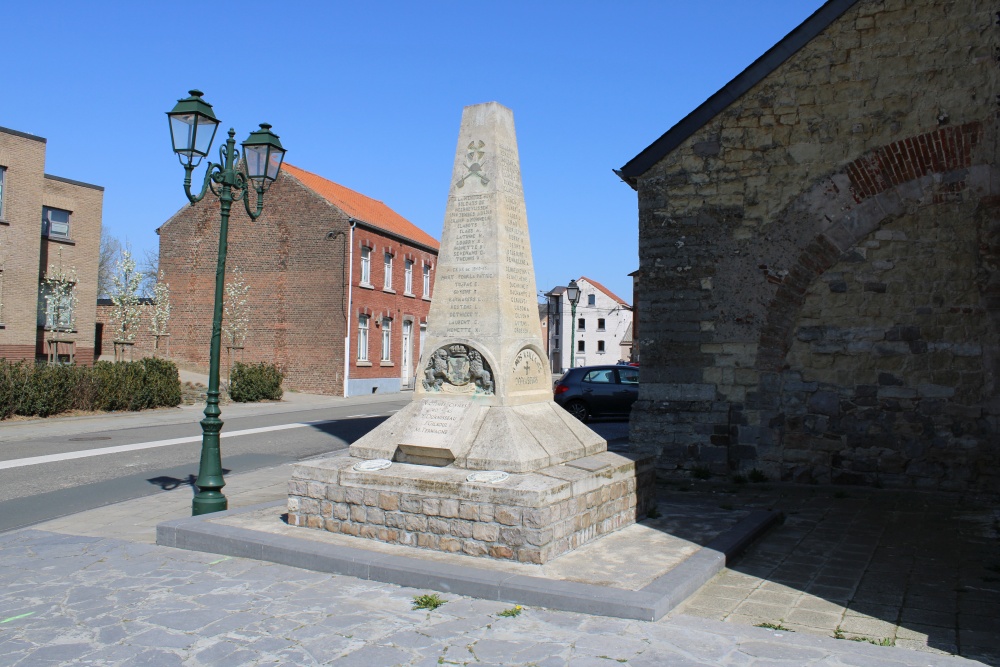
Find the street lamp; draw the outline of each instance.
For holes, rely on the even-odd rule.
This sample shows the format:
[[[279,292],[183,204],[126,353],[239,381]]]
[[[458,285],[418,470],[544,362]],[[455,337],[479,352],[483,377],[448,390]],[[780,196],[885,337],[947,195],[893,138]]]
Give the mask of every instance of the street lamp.
[[[566,296],[571,305],[571,368],[575,368],[575,339],[576,319],[575,317],[576,307],[580,297],[580,291],[575,280],[571,280],[566,290]]]
[[[228,501],[221,490],[225,484],[222,472],[220,444],[220,434],[223,423],[219,406],[219,376],[221,329],[229,215],[233,201],[242,200],[250,220],[256,220],[262,213],[265,192],[277,177],[285,151],[270,125],[264,123],[242,143],[242,161],[234,139],[235,129],[229,129],[227,143],[219,148],[220,163],[208,162],[202,190],[198,195],[192,195],[191,188],[192,171],[209,152],[219,123],[212,110],[212,106],[203,100],[201,91],[191,90],[188,98],[179,100],[168,116],[173,148],[185,170],[184,191],[192,205],[203,199],[209,190],[221,200],[220,230],[210,356],[209,383],[204,418],[201,422],[203,434],[199,473],[195,483],[198,488],[192,503],[192,514],[197,515],[226,510]],[[249,191],[252,186],[256,193],[256,210],[251,210]]]

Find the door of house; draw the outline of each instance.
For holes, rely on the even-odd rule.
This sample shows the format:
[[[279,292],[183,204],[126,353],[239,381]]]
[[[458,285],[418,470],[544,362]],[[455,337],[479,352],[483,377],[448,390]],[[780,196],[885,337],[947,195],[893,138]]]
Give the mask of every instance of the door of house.
[[[402,343],[402,368],[401,383],[404,388],[409,388],[411,381],[411,369],[412,363],[411,356],[412,344],[411,346],[413,324],[411,320],[406,320],[403,322]]]

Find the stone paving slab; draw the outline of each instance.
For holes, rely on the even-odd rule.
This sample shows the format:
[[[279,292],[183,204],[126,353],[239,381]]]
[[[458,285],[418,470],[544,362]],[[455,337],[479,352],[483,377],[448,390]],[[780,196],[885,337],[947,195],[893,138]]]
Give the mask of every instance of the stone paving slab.
[[[777,521],[778,514],[762,510],[743,514],[740,521],[711,522],[706,516],[699,535],[704,546],[671,536],[654,520],[623,529],[584,546],[572,554],[541,566],[431,551],[288,526],[282,519],[283,502],[164,522],[157,526],[157,544],[225,555],[247,557],[324,572],[330,572],[401,585],[414,585],[486,599],[623,618],[657,620],[714,576],[730,560]],[[642,561],[622,556],[646,554]]]
[[[656,622],[634,621],[525,606],[516,617],[500,616],[511,604],[444,594],[445,604],[434,610],[413,610],[413,597],[426,591],[252,560],[129,542],[27,529],[0,535],[0,664],[17,666],[78,664],[223,666],[279,664],[312,665],[540,665],[760,667],[815,665],[819,667],[947,667],[978,664],[963,659],[681,616]]]

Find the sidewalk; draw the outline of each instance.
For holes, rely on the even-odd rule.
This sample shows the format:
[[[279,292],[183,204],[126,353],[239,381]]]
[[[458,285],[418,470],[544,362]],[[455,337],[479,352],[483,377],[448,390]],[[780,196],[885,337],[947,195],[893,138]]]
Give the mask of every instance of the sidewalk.
[[[783,505],[787,512],[798,512],[673,614],[654,624],[530,608],[510,619],[497,615],[512,605],[443,594],[447,604],[433,611],[412,611],[412,596],[429,592],[248,560],[153,546],[156,523],[188,514],[192,492],[185,488],[76,515],[0,537],[0,663],[7,665],[68,664],[75,660],[122,664],[190,665],[325,664],[349,665],[436,664],[575,665],[927,665],[1000,664],[996,654],[971,645],[982,664],[946,655],[957,647],[941,641],[942,631],[921,632],[903,616],[895,630],[897,648],[833,639],[820,624],[809,625],[804,614],[819,605],[818,615],[840,616],[845,633],[873,629],[865,624],[884,620],[880,609],[837,605],[827,589],[830,563],[840,563],[841,578],[860,578],[862,591],[872,586],[865,577],[886,578],[885,568],[911,573],[936,589],[954,584],[970,573],[959,570],[943,583],[935,580],[954,563],[936,561],[952,534],[924,544],[926,533],[946,529],[939,522],[917,527],[908,537],[886,528],[908,510],[908,496],[878,491],[851,491],[849,498],[834,498],[832,489],[744,487],[731,494],[725,485],[702,485],[685,492],[668,487],[660,510],[680,512],[699,495],[720,504]],[[284,497],[290,465],[230,477],[226,490],[232,508]],[[955,609],[952,619],[971,620],[962,615],[975,606],[979,622],[993,625],[974,630],[982,643],[997,642],[997,594],[978,579]],[[971,541],[986,551],[959,545],[957,563],[996,555],[996,537]],[[921,494],[924,514],[963,508]],[[912,601],[934,592],[911,580],[903,596]],[[860,548],[871,553],[863,567],[845,564]],[[908,559],[895,561],[901,541],[912,544]],[[760,618],[782,627],[777,630],[752,627]],[[955,635],[957,643],[967,641],[964,627]],[[872,638],[886,638],[882,626]],[[981,533],[992,527],[980,520]],[[797,567],[799,583],[790,582]]]
[[[431,592],[249,560],[154,546],[156,524],[190,514],[191,488],[185,487],[0,535],[0,664],[231,665],[285,664],[388,665],[474,664],[479,665],[770,665],[1000,665],[1000,572],[1000,536],[996,504],[971,498],[874,490],[703,482],[664,485],[659,510],[667,515],[684,515],[686,505],[707,503],[717,508],[772,507],[784,510],[789,519],[670,615],[657,622],[631,621],[530,607],[515,617],[498,616],[512,605],[442,594],[447,603],[433,611],[411,609],[413,596]],[[232,508],[284,498],[291,465],[228,476],[226,490]],[[895,642],[897,648],[831,638],[838,634]],[[623,424],[594,425],[614,439]],[[957,652],[982,663],[946,655]],[[753,627],[766,622],[779,629]]]

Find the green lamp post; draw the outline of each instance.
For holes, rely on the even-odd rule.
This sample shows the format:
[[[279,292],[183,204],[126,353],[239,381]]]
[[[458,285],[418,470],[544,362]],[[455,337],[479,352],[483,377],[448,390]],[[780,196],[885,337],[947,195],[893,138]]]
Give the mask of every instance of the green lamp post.
[[[575,368],[575,332],[577,323],[575,317],[576,309],[580,296],[580,291],[575,280],[571,280],[566,290],[566,296],[571,305],[571,321],[570,325],[571,329],[571,363],[570,368]]]
[[[225,484],[222,473],[220,435],[223,423],[219,406],[219,375],[223,297],[229,216],[233,202],[241,200],[251,221],[257,219],[262,213],[265,193],[277,177],[285,151],[270,125],[264,123],[242,143],[242,160],[234,139],[235,130],[229,129],[227,142],[219,149],[220,163],[208,162],[201,193],[193,195],[191,191],[192,172],[208,154],[219,123],[212,110],[212,106],[203,100],[201,91],[191,90],[188,98],[179,100],[168,116],[173,148],[185,170],[184,191],[192,205],[203,199],[209,190],[220,199],[220,231],[210,354],[209,384],[204,418],[201,422],[203,433],[199,472],[195,483],[198,489],[192,504],[193,516],[227,509],[227,500],[221,490]],[[252,210],[249,193],[252,187],[256,194],[256,207]]]

